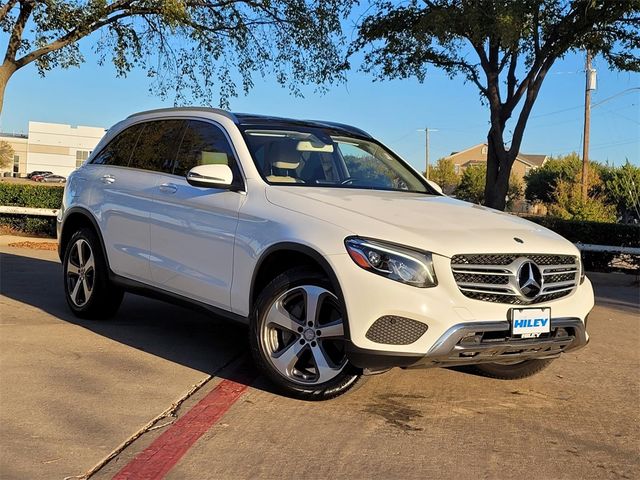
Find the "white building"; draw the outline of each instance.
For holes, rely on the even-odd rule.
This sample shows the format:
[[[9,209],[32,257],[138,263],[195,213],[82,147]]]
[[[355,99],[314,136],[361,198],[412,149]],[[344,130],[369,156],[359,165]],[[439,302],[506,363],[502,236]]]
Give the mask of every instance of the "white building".
[[[85,160],[93,150],[105,133],[105,129],[100,127],[79,126],[75,127],[63,124],[36,122],[30,121],[28,125],[28,135],[0,134],[0,141],[7,141],[14,148],[14,155],[13,164],[7,169],[15,176],[25,176],[28,172],[39,171],[50,171],[56,174],[67,176]]]

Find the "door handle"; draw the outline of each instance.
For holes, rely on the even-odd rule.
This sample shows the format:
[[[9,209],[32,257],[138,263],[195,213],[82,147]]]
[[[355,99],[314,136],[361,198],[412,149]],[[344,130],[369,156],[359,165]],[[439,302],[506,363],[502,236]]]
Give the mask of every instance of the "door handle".
[[[101,179],[102,183],[109,184],[110,184],[114,183],[116,179],[114,176],[107,174],[106,174],[101,177]]]
[[[167,194],[172,194],[176,193],[177,189],[177,185],[170,183],[164,183],[159,186],[160,193],[161,192]]]

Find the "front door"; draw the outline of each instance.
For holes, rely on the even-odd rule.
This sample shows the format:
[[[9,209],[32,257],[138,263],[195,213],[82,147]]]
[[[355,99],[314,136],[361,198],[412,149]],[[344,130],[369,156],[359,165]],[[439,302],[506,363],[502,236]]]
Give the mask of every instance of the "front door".
[[[150,265],[153,284],[170,291],[224,309],[230,309],[230,294],[233,275],[233,250],[239,209],[246,196],[237,189],[231,190],[195,187],[188,184],[185,177],[188,170],[197,165],[209,163],[226,163],[234,172],[234,181],[241,185],[241,178],[233,150],[225,134],[217,125],[206,121],[188,120],[172,170],[157,177],[154,193],[155,204],[150,214],[150,242],[152,253]]]

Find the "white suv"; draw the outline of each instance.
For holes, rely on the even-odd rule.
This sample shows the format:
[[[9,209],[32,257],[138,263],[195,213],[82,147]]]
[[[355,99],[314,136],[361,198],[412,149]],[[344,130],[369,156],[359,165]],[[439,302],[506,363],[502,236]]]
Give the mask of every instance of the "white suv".
[[[317,399],[330,398],[351,389],[363,374],[377,373],[396,366],[470,366],[481,374],[504,379],[521,378],[539,371],[562,353],[584,346],[589,339],[584,325],[595,300],[589,280],[585,278],[577,248],[557,234],[517,217],[449,198],[383,145],[358,128],[330,122],[283,119],[202,108],[179,108],[138,113],[112,127],[84,165],[69,177],[58,222],[59,252],[63,263],[66,298],[72,312],[83,318],[109,317],[115,313],[126,290],[205,308],[217,315],[249,324],[253,358],[266,376],[292,396]]]

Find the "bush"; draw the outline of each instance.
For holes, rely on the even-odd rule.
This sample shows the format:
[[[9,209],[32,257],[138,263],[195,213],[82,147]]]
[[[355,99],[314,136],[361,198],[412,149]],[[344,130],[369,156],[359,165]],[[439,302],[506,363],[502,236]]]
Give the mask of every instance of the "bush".
[[[9,228],[11,230],[29,235],[44,236],[55,238],[56,236],[56,221],[55,217],[40,217],[21,215],[6,215],[0,214],[0,226]]]
[[[605,245],[627,247],[640,247],[640,225],[567,220],[548,216],[525,216],[526,219],[539,224],[561,235],[574,243],[578,242],[588,244]]]
[[[623,224],[568,220],[548,216],[540,217],[527,216],[526,219],[539,224],[561,235],[574,243],[579,243],[626,247],[640,247],[640,225]],[[601,252],[583,252],[582,257],[586,270],[607,270],[610,263],[617,255],[613,253]]]
[[[64,188],[60,186],[53,186],[35,183],[31,184],[8,182],[0,182],[0,205],[37,208],[57,209],[61,207]],[[49,217],[0,214],[0,225],[16,231],[30,235],[42,235],[52,237],[56,237],[56,217]]]
[[[7,206],[16,206],[34,208],[43,208],[58,209],[62,204],[62,200],[64,188],[60,186],[52,186],[40,184],[31,184],[7,182],[0,182],[0,205]]]

